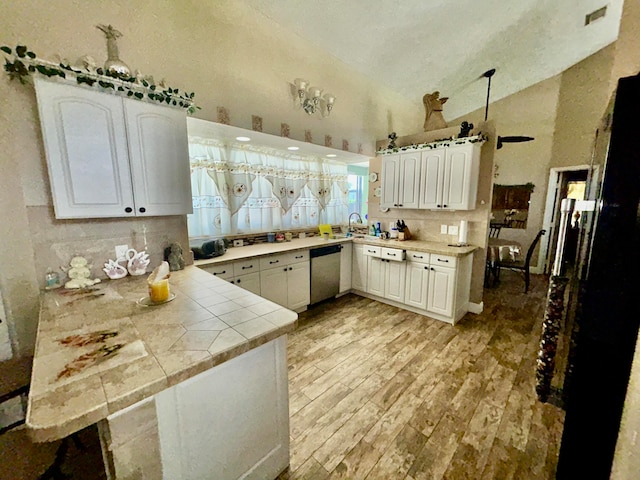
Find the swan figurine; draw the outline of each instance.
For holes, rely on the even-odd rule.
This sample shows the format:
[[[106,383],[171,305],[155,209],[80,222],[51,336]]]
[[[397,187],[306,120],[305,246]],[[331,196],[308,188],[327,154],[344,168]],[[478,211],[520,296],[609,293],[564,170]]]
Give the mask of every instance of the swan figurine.
[[[127,269],[114,260],[109,260],[109,262],[104,264],[103,270],[107,275],[111,279],[117,279],[125,277],[128,273]]]
[[[134,249],[131,248],[126,251],[125,257],[127,261],[127,269],[129,273],[133,276],[146,274],[146,269],[150,262],[148,254],[144,251],[138,252]]]

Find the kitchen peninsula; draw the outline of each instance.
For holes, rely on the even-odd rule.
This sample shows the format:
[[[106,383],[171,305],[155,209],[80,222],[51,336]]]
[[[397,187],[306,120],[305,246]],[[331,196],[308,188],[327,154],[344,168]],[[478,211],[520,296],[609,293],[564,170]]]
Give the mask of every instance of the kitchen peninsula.
[[[147,293],[146,275],[96,284],[85,291],[61,289],[45,292],[42,298],[26,425],[33,440],[41,442],[63,438],[89,425],[98,424],[109,478],[238,478],[275,478],[289,464],[289,428],[286,353],[286,334],[296,329],[297,314],[192,266],[172,273],[170,280],[172,300],[162,305],[144,306]]]

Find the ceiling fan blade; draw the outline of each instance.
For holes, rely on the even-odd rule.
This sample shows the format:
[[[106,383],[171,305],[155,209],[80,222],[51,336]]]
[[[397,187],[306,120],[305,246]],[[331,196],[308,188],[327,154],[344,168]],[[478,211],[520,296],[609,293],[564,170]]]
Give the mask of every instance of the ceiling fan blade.
[[[497,143],[497,149],[501,149],[504,143],[515,143],[526,142],[534,140],[534,137],[524,136],[498,136]]]

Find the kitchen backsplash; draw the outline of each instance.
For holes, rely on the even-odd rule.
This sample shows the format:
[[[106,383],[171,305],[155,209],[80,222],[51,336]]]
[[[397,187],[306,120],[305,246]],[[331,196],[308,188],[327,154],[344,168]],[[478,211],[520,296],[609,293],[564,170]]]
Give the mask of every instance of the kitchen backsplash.
[[[41,287],[44,287],[45,273],[49,267],[60,274],[63,282],[67,277],[60,267],[68,267],[70,259],[77,255],[84,256],[92,266],[91,270],[92,278],[108,278],[102,269],[109,259],[115,259],[115,246],[124,244],[139,251],[145,249],[149,255],[150,263],[147,269],[150,273],[164,258],[164,248],[174,242],[180,243],[185,253],[184,258],[187,264],[193,263],[189,250],[186,216],[147,217],[141,218],[121,218],[74,220],[58,220],[54,218],[52,206],[33,206],[27,208],[30,228],[33,241],[35,265]]]

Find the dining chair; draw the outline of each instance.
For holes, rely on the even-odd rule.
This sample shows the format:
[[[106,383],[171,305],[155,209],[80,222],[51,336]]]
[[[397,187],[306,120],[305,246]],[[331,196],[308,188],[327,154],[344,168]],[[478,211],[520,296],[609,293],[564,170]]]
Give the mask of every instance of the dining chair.
[[[545,234],[547,230],[541,229],[533,240],[528,249],[524,261],[520,260],[513,261],[509,260],[498,260],[497,264],[498,272],[498,276],[500,268],[524,272],[525,288],[525,293],[527,293],[530,283],[530,266],[531,258],[536,247],[540,240],[541,236]]]
[[[502,227],[502,224],[492,223],[490,225],[489,233],[489,237],[495,238],[499,237],[500,231]]]
[[[0,426],[0,435],[7,434],[25,423],[25,416],[27,401],[27,396],[29,392],[31,372],[34,358],[30,356],[14,357],[14,358],[0,362],[0,405],[19,398],[22,405],[22,412],[21,418],[15,418],[10,424]],[[76,433],[64,438],[56,450],[53,463],[38,478],[38,480],[55,480],[68,478],[62,471],[62,467],[66,456],[70,441],[73,441],[78,449],[84,450],[84,446],[80,440]]]

